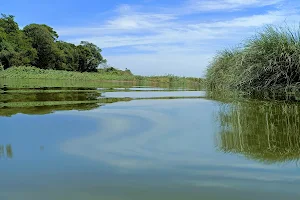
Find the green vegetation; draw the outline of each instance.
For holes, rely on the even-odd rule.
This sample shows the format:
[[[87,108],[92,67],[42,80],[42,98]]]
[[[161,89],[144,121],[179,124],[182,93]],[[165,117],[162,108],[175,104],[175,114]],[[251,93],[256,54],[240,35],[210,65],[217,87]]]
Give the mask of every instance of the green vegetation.
[[[48,80],[57,80],[80,81],[113,81],[129,81],[142,83],[147,82],[151,82],[151,85],[155,85],[163,83],[171,84],[177,86],[181,85],[186,87],[188,86],[193,88],[198,87],[198,88],[204,85],[204,81],[200,78],[182,77],[175,76],[171,75],[163,76],[140,76],[134,75],[128,70],[119,70],[112,67],[102,69],[98,69],[97,72],[76,72],[57,70],[47,69],[43,69],[32,67],[20,66],[22,67],[12,67],[2,71],[0,71],[0,78],[9,79],[36,79],[41,81]],[[92,85],[102,85],[99,83],[95,83]],[[79,82],[76,83],[79,87],[81,84],[78,85]],[[169,87],[174,87],[172,86],[166,86]]]
[[[99,69],[100,65],[106,65],[106,60],[102,57],[100,48],[93,44],[83,40],[78,46],[73,44],[58,40],[59,36],[54,29],[44,24],[30,24],[21,29],[15,21],[14,16],[1,14],[0,23],[0,78],[35,79],[40,79],[94,81],[112,80],[133,81],[151,81],[163,83],[177,82],[179,84],[198,84],[203,82],[202,79],[171,76],[173,75],[146,77],[133,75],[129,69],[123,71],[109,66]]]
[[[287,27],[281,27],[268,26],[264,30],[248,40],[240,47],[232,50],[224,50],[217,55],[209,66],[206,77],[207,87],[210,90],[236,90],[251,93],[261,92],[290,93],[294,93],[299,89],[300,77],[300,28],[297,30],[292,30]]]
[[[229,104],[222,104],[218,113],[218,119],[220,123],[221,130],[217,135],[217,145],[220,150],[227,153],[241,154],[250,159],[258,160],[258,161],[269,164],[293,161],[298,161],[300,158],[300,107],[298,104],[274,102],[250,101],[246,102],[240,102]]]
[[[28,67],[23,66],[19,67],[12,67],[0,72],[0,78],[5,78],[28,79],[45,79],[68,80],[103,80],[127,80],[131,81],[136,80],[136,77],[131,74],[132,73],[127,73],[120,70],[112,71],[107,71],[101,70],[100,69],[98,73],[82,72],[84,73],[79,72],[75,72],[55,70],[48,69],[48,70],[36,68],[37,67]]]
[[[187,88],[182,88],[182,84],[177,87],[171,83],[162,83],[164,84],[150,82],[154,85],[143,85],[143,83],[129,81],[131,82],[106,81],[108,82],[90,81],[51,80],[47,79],[46,80],[36,79],[0,79],[0,116],[11,116],[18,113],[29,114],[48,114],[56,111],[69,110],[90,110],[95,109],[103,105],[111,103],[129,101],[135,99],[135,100],[146,99],[161,99],[188,98],[179,96],[173,97],[159,97],[133,98],[123,97],[119,98],[107,97],[105,93],[110,92],[146,92],[144,91],[152,92],[153,88],[147,89],[147,87],[163,87],[164,89],[157,91],[170,91],[187,90]],[[192,91],[196,89],[188,89]]]
[[[14,66],[34,66],[41,69],[52,69],[85,72],[95,72],[101,63],[106,63],[106,60],[102,57],[100,48],[93,44],[83,40],[80,45],[76,45],[58,40],[58,34],[50,27],[44,24],[32,24],[25,26],[22,31],[14,20],[14,16],[1,14],[0,22],[0,65],[3,65],[0,69],[7,69]]]
[[[293,30],[287,27],[281,27],[267,26],[264,30],[244,42],[240,47],[233,49],[227,49],[217,54],[207,70],[206,81],[209,96],[224,103],[221,108],[218,114],[221,129],[216,138],[218,150],[228,153],[241,154],[248,158],[269,164],[293,161],[298,162],[300,158],[300,114],[300,106],[293,102],[285,103],[274,101],[251,101],[248,97],[269,99],[290,100],[300,100],[300,28],[297,30]]]

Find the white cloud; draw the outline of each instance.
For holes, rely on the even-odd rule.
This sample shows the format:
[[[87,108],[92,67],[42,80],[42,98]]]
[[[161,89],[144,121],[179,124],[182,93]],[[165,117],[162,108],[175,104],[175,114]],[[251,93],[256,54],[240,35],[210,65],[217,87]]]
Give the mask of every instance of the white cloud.
[[[194,42],[198,42],[206,40],[217,39],[225,34],[225,30],[213,30],[209,28],[201,28],[193,27],[191,28],[187,27],[183,27],[180,29],[173,29],[169,28],[158,31],[152,34],[138,35],[126,35],[128,34],[120,35],[114,35],[110,36],[108,35],[88,37],[82,37],[71,41],[75,43],[79,43],[79,41],[86,40],[93,42],[99,45],[100,47],[105,48],[125,46],[140,45],[155,44],[159,45],[163,44],[178,43]]]
[[[133,14],[129,15],[123,15],[115,19],[108,22],[107,28],[116,29],[136,29],[155,28],[161,27],[163,26],[163,22],[168,21],[175,19],[175,17],[171,15],[157,14]]]
[[[61,36],[66,36],[95,35],[121,34],[122,33],[131,33],[139,31],[146,30],[153,32],[159,31],[165,27],[176,26],[176,24],[172,21],[176,19],[176,15],[166,14],[144,13],[126,13],[109,20],[99,25],[94,26],[90,27],[80,27],[62,28],[58,28],[57,31]]]
[[[58,33],[69,41],[74,43],[78,43],[82,40],[89,40],[104,49],[103,53],[108,59],[110,63],[120,68],[128,68],[139,74],[152,74],[156,73],[165,74],[166,72],[175,74],[186,75],[203,76],[204,71],[209,59],[207,55],[212,56],[217,50],[237,44],[252,34],[259,28],[267,24],[278,24],[284,21],[298,20],[300,17],[299,11],[295,8],[291,9],[280,6],[283,0],[216,0],[212,1],[208,0],[191,0],[179,5],[170,8],[144,11],[142,5],[121,5],[114,11],[115,16],[107,19],[98,26],[65,28],[58,29]],[[219,17],[208,19],[202,11],[217,11],[222,13],[230,11],[224,20]],[[254,14],[239,12],[235,13],[236,10],[258,7],[270,6]],[[107,48],[122,48],[119,55],[104,54]],[[141,71],[141,65],[150,67]],[[189,69],[182,67],[188,65]]]
[[[132,7],[130,5],[126,4],[121,4],[123,5],[119,5],[116,10],[116,11],[120,13],[124,13],[131,12],[132,11]]]
[[[224,185],[235,188],[249,188],[249,182],[256,184],[270,184],[276,182],[276,185],[288,184],[300,180],[300,177],[293,174],[287,174],[286,171],[290,166],[285,165],[285,170],[281,170],[281,166],[259,164],[240,157],[228,154],[216,153],[214,147],[208,141],[213,142],[210,134],[206,134],[199,132],[199,128],[208,126],[207,123],[213,120],[213,116],[206,116],[204,121],[201,115],[187,118],[186,116],[190,114],[191,109],[213,109],[213,103],[203,99],[195,100],[185,100],[165,101],[155,101],[151,100],[143,101],[134,101],[123,103],[118,103],[105,106],[100,109],[87,112],[78,112],[74,114],[91,118],[99,123],[92,133],[86,133],[81,137],[71,139],[61,144],[61,151],[67,154],[80,157],[107,164],[113,167],[115,171],[130,173],[134,173],[141,170],[146,173],[153,170],[162,172],[166,171],[171,172],[176,172],[177,175],[184,174],[187,179],[179,179],[180,184],[186,184],[196,186],[212,186],[223,187]],[[136,135],[136,130],[132,131],[136,127],[136,123],[144,124]],[[173,112],[180,109],[180,113]]]
[[[243,9],[249,7],[262,7],[270,5],[276,5],[281,2],[283,1],[281,0],[191,0],[190,3],[190,7],[194,9],[192,10],[205,11],[226,10],[230,11],[238,9]]]
[[[198,28],[204,27],[209,28],[222,28],[243,27],[247,28],[252,27],[261,27],[264,25],[269,24],[273,24],[282,22],[287,18],[288,14],[288,13],[281,11],[272,11],[265,14],[255,15],[245,17],[241,17],[235,18],[231,20],[214,22],[208,23],[203,23],[190,25],[191,27]]]

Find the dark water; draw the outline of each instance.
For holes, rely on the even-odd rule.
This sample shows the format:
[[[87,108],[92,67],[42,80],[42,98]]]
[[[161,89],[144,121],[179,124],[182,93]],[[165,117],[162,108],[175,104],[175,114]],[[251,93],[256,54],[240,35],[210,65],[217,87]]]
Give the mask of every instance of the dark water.
[[[16,82],[0,80],[0,200],[7,200],[54,200],[151,200],[155,199],[190,200],[202,199],[215,200],[296,199],[300,199],[300,173],[299,169],[300,147],[300,103],[265,102],[244,100],[240,101],[217,101],[205,97],[205,93],[189,86],[183,86],[128,83],[101,83]]]

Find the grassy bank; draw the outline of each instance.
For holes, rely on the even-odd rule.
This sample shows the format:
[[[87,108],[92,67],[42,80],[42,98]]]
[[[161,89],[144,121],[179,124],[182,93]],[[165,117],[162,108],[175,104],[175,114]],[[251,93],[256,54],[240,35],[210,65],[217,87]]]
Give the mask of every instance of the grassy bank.
[[[134,75],[127,71],[117,70],[98,70],[98,72],[82,72],[84,73],[59,70],[49,70],[41,69],[34,67],[27,67],[23,66],[21,67],[12,67],[5,70],[0,70],[0,78],[19,79],[32,79],[55,80],[61,80],[84,81],[131,81],[135,82],[142,81],[148,81],[162,83],[170,83],[175,82],[179,84],[204,84],[204,80],[199,78],[181,77],[171,75],[161,76],[142,76]]]
[[[209,66],[207,72],[206,78],[207,88],[210,90],[236,90],[252,94],[257,92],[270,93],[283,93],[287,94],[296,93],[300,88],[300,29],[296,30],[293,30],[287,27],[280,27],[268,26],[262,31],[246,41],[238,48],[230,50],[225,50],[217,54]]]

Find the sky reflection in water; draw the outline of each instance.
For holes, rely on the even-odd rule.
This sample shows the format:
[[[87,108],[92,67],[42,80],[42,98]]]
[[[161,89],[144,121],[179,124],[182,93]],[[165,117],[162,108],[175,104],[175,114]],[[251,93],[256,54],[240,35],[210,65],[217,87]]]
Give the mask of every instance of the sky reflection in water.
[[[290,112],[280,113],[281,107],[277,105],[259,105],[239,104],[235,106],[201,98],[199,99],[183,99],[137,100],[123,101],[91,108],[85,111],[61,111],[43,115],[33,115],[15,114],[9,117],[0,117],[1,134],[0,141],[0,194],[0,199],[94,199],[197,199],[201,198],[214,199],[297,199],[300,195],[300,179],[296,157],[287,153],[285,159],[278,158],[288,148],[297,153],[296,143],[290,142],[282,148],[280,144],[292,139],[297,141],[297,133],[291,132],[297,130],[297,117],[291,118],[297,108],[281,108]],[[264,138],[267,130],[272,132],[269,143],[257,144],[257,138]],[[278,135],[289,127],[291,138]],[[284,123],[284,115],[292,124],[286,125],[278,123],[278,117]],[[256,118],[260,120],[261,128],[251,130],[251,125],[256,126]],[[260,117],[264,117],[266,113],[274,113],[262,123]],[[273,124],[277,129],[266,128],[266,124]],[[268,150],[265,146],[270,144],[272,148]],[[264,162],[264,158],[270,160],[275,162]],[[264,155],[262,149],[266,149]],[[239,132],[240,128],[245,131]]]

